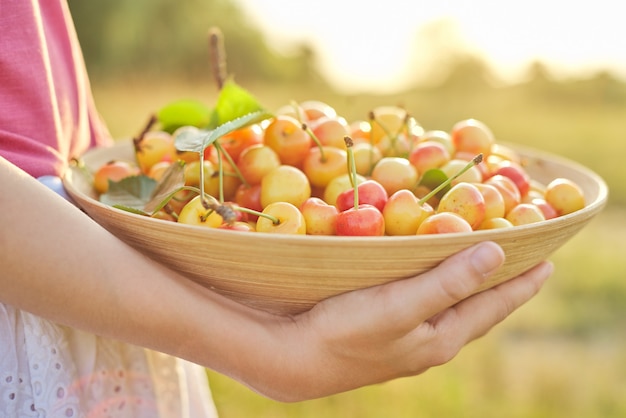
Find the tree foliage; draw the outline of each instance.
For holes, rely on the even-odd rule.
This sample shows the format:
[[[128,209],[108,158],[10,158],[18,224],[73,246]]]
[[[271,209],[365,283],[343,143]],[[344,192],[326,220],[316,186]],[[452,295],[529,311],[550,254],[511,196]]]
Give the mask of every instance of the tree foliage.
[[[281,56],[268,46],[260,30],[249,21],[236,4],[228,0],[189,0],[178,2],[163,0],[110,0],[98,2],[89,2],[82,0],[68,0],[69,5],[91,77],[99,80],[131,74],[160,77],[171,76],[192,78],[207,77],[209,72],[208,30],[215,25],[224,33],[224,41],[228,59],[228,71],[239,79],[278,80],[296,82],[321,80],[314,68],[315,57],[312,49],[304,44],[291,56]]]

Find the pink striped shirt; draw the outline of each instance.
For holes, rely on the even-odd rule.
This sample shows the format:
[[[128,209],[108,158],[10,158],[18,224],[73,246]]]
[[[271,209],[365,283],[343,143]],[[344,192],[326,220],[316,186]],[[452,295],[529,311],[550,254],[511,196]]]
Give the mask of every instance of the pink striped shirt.
[[[0,0],[0,155],[34,176],[51,175],[61,175],[72,157],[79,156],[90,146],[108,143],[111,137],[96,112],[81,52],[66,2],[53,0]]]

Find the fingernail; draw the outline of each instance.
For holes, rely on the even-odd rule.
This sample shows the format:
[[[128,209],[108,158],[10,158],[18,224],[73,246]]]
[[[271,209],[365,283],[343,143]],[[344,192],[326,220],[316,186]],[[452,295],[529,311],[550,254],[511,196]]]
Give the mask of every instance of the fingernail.
[[[504,261],[504,253],[500,246],[492,242],[484,242],[477,245],[477,246],[471,254],[470,261],[475,269],[480,273],[486,276],[491,273],[502,265]]]

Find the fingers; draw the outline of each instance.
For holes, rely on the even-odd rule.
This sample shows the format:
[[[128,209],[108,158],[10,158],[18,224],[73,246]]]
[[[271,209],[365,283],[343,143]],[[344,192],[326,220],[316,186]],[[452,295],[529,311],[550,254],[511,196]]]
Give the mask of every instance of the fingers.
[[[338,380],[344,385],[355,387],[400,376],[412,375],[448,361],[468,342],[481,336],[536,294],[552,271],[552,264],[544,262],[520,276],[486,291],[475,293],[493,272],[504,263],[504,253],[496,243],[485,242],[466,249],[447,259],[435,268],[416,277],[366,289],[346,293],[323,301],[307,313],[297,316],[294,321],[305,334],[306,347],[313,350],[330,374],[329,379],[336,383],[337,377],[348,370],[352,381]]]
[[[416,359],[419,365],[427,364],[427,368],[446,363],[452,359],[466,344],[482,336],[534,296],[540,289],[547,278],[552,274],[553,267],[551,262],[543,262],[521,275],[502,284],[474,295],[464,300],[452,307],[441,312],[419,326],[407,338],[413,340],[412,344],[421,348],[416,351]],[[428,340],[428,344],[422,343]]]
[[[503,250],[496,244],[492,242],[483,242],[460,252],[447,259],[437,267],[415,278],[390,283],[381,289],[386,299],[385,304],[393,306],[397,310],[394,321],[406,322],[407,328],[412,328],[471,295],[484,283],[491,273],[498,269],[503,263],[505,258]]]
[[[517,309],[536,295],[553,271],[553,263],[545,261],[541,263],[523,274],[504,283],[484,291],[465,300],[454,307],[456,319],[452,318],[452,326],[460,333],[466,333],[466,343],[482,336],[494,326],[502,321]],[[450,326],[442,321],[434,326]],[[449,320],[442,317],[439,321]]]

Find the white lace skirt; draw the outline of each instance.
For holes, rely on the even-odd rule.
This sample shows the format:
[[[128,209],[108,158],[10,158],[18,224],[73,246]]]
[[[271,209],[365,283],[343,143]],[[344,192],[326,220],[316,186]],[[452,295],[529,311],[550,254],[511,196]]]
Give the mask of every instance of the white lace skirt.
[[[116,341],[110,340],[55,324],[36,316],[0,303],[0,417],[93,418],[110,417],[123,418],[215,418],[217,414],[210,392],[205,370],[201,367],[173,357]]]

